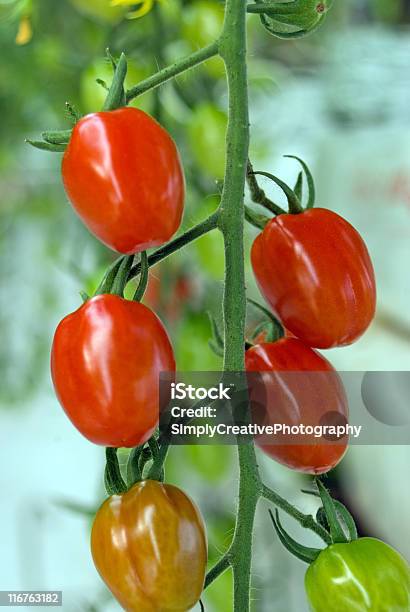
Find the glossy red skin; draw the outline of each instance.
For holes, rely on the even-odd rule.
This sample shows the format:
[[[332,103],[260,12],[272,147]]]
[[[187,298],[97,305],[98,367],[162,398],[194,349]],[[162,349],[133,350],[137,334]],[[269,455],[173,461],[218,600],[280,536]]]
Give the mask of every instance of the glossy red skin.
[[[341,380],[331,364],[322,356],[296,338],[283,338],[273,343],[262,343],[247,350],[245,358],[247,372],[271,372],[269,376],[262,377],[267,395],[260,393],[258,385],[250,385],[251,402],[263,403],[264,407],[262,414],[258,414],[256,422],[268,424],[281,423],[289,425],[319,425],[323,416],[329,413],[337,413],[343,420],[348,418],[348,403]],[[347,439],[335,443],[324,439],[311,436],[300,436],[301,444],[297,443],[299,438],[294,437],[291,444],[279,444],[281,438],[277,437],[275,444],[267,444],[267,438],[256,438],[255,443],[270,457],[292,469],[309,474],[322,474],[335,467],[341,460],[347,449]],[[280,372],[297,372],[295,375],[281,376]],[[283,436],[284,441],[289,441],[289,437]]]
[[[261,292],[275,313],[287,329],[311,347],[327,348],[351,344],[363,334],[374,317],[376,304],[376,287],[373,267],[366,246],[358,232],[346,221],[334,212],[325,209],[315,208],[296,215],[284,214],[272,219],[254,242],[251,254],[253,270]]]
[[[127,255],[166,243],[178,229],[183,214],[184,192],[184,176],[177,148],[168,133],[152,118],[142,111],[134,108],[122,108],[114,111],[91,114],[84,117],[74,127],[72,136],[63,158],[62,171],[64,186],[69,199],[75,210],[91,232],[111,249]]]
[[[158,424],[159,412],[159,376],[161,371],[176,371],[173,350],[166,331],[158,317],[144,305],[112,295],[99,295],[87,301],[79,309],[62,320],[55,333],[51,356],[51,367],[52,377],[57,396],[66,413],[75,426],[86,438],[97,444],[114,447],[132,447],[144,443],[152,434]]]

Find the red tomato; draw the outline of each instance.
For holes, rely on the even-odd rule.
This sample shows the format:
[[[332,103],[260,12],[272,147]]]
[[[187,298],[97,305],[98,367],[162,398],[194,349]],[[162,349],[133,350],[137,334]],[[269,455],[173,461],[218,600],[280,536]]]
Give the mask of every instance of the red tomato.
[[[184,612],[192,609],[200,598],[204,583],[207,559],[207,542],[205,528],[200,512],[190,498],[181,490],[174,486],[153,481],[143,481],[136,484],[123,495],[115,495],[106,500],[97,513],[92,530],[91,545],[94,562],[100,574],[124,610],[131,612]]]
[[[351,344],[363,334],[374,317],[376,302],[376,291],[373,267],[366,247],[360,235],[348,222],[332,211],[316,208],[297,214],[282,214],[271,220],[254,242],[251,255],[253,269],[260,289],[265,298],[287,329],[311,347],[326,348]]]
[[[158,423],[159,411],[159,375],[161,371],[176,371],[173,350],[165,329],[155,314],[144,305],[112,295],[99,295],[85,302],[78,310],[64,318],[57,328],[52,346],[51,363],[52,376],[57,396],[65,411],[77,429],[92,442],[106,446],[119,447],[132,447],[144,443],[152,434]]]
[[[63,181],[68,196],[74,208],[89,230],[110,248],[125,254],[132,254],[167,242],[177,230],[182,219],[184,196],[184,176],[178,152],[169,134],[153,119],[141,110],[133,108],[122,108],[118,110],[87,115],[76,124],[69,144],[64,155],[62,167]]]
[[[246,351],[246,371],[263,373],[260,378],[250,378],[250,396],[253,415],[258,424],[274,425],[274,424],[315,426],[320,425],[347,424],[348,408],[345,392],[340,378],[330,363],[318,353],[295,338],[282,338],[276,342],[258,344]],[[316,438],[312,435],[300,436],[296,435],[288,436],[276,434],[274,444],[268,444],[269,436],[256,438],[256,444],[270,457],[292,469],[311,474],[322,474],[336,466],[344,455],[347,447],[347,438],[336,442],[324,437]]]

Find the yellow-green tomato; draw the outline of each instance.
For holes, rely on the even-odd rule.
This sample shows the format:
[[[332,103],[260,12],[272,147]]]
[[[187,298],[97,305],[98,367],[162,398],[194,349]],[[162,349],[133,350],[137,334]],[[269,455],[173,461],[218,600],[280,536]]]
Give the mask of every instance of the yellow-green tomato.
[[[346,544],[334,544],[323,550],[307,570],[305,581],[307,595],[312,612],[410,612],[410,566],[399,553],[382,541],[371,538],[361,538]]]
[[[108,24],[114,24],[122,19],[127,12],[128,8],[121,6],[111,6],[111,0],[70,0],[71,4],[80,12],[85,15]]]
[[[199,0],[185,6],[182,13],[182,35],[189,44],[192,50],[196,50],[217,40],[221,33],[224,19],[224,7],[223,3],[212,0]],[[224,76],[224,67],[223,62],[220,58],[215,57],[205,63],[204,67],[211,77],[218,78]]]
[[[93,559],[99,573],[124,610],[128,612],[186,612],[195,606],[201,595],[204,583],[207,559],[207,541],[204,523],[198,508],[182,490],[174,486],[149,480],[136,484],[124,494],[109,497],[97,512],[92,529],[91,544]]]
[[[195,160],[198,165],[210,178],[214,179],[223,178],[225,169],[225,161],[226,157],[225,148],[225,140],[227,124],[227,114],[211,103],[202,103],[194,109],[188,124],[188,138],[191,151]]]
[[[81,76],[80,89],[82,106],[85,113],[95,112],[101,110],[106,99],[107,93],[103,86],[96,82],[97,79],[102,79],[109,87],[113,77],[113,70],[110,63],[102,58],[98,58],[85,69]],[[149,76],[150,70],[148,66],[142,64],[138,65],[132,60],[129,60],[127,75],[125,82],[126,88],[130,88],[142,80]],[[148,113],[152,110],[152,92],[147,92],[130,103],[131,106],[135,106]]]

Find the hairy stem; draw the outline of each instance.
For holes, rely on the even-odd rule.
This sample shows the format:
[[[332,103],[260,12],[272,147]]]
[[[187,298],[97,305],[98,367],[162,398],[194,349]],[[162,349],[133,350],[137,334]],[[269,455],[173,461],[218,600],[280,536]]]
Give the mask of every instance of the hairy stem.
[[[300,511],[274,491],[265,485],[264,484],[261,494],[264,498],[272,502],[276,506],[291,516],[305,528],[309,529],[314,532],[329,545],[331,542],[331,538],[326,530],[314,520],[313,516],[305,514]]]
[[[246,56],[246,0],[227,0],[224,27],[220,42],[220,53],[226,66],[229,94],[229,116],[227,134],[227,164],[220,207],[220,227],[224,237],[225,253],[224,328],[225,335],[224,371],[243,371],[244,365],[246,299],[244,264],[244,195],[249,142],[249,129]],[[239,495],[236,525],[229,558],[233,570],[234,586],[234,612],[248,612],[250,607],[250,583],[254,518],[261,485],[253,443],[238,444],[240,472]],[[225,568],[225,562],[222,558],[217,569]]]
[[[155,74],[142,81],[126,92],[126,98],[127,104],[136,97],[168,81],[174,77],[218,54],[218,41],[216,41],[211,44],[163,69],[159,71]]]
[[[148,257],[148,266],[151,267],[160,261],[166,258],[170,255],[176,252],[185,246],[212,230],[218,228],[219,212],[218,210],[202,222],[193,227],[181,235],[157,250]],[[139,263],[131,269],[128,280],[130,280],[139,274],[141,270],[141,263]]]

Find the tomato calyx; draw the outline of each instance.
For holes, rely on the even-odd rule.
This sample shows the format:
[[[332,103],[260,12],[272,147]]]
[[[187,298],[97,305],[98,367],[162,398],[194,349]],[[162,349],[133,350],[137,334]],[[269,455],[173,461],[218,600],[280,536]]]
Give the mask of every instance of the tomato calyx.
[[[263,342],[273,343],[279,340],[285,336],[285,330],[277,318],[267,309],[251,298],[247,298],[247,303],[251,305],[263,314],[263,320],[257,323],[249,339],[245,340],[245,351],[253,347],[255,343],[259,343],[263,338]],[[224,339],[216,320],[212,313],[208,311],[208,315],[210,322],[212,335],[208,342],[211,349],[218,356],[223,357],[224,353]]]
[[[109,89],[103,80],[97,79],[97,83],[104,86],[107,90],[107,95],[102,111],[114,110],[127,104],[124,84],[127,73],[127,62],[126,57],[123,52],[118,61],[118,63],[107,48],[106,53],[112,65],[114,72],[113,80]],[[26,139],[27,143],[38,149],[50,152],[64,153],[69,143],[72,133],[72,128],[65,130],[47,130],[42,133],[42,140],[36,140]],[[66,110],[70,120],[74,125],[83,117],[70,102],[66,102]]]
[[[307,164],[299,157],[292,155],[285,155],[284,157],[297,160],[302,167],[293,189],[286,183],[274,174],[263,171],[254,171],[251,163],[248,161],[247,174],[247,181],[252,201],[264,207],[276,216],[287,214],[299,214],[314,207],[316,195],[315,186],[313,176]],[[285,193],[288,204],[288,211],[286,211],[266,196],[265,192],[259,185],[255,176],[263,176],[273,181]],[[258,228],[263,230],[270,220],[269,218],[256,212],[245,205],[245,217],[248,222]],[[305,205],[302,204],[303,194],[303,178],[305,177],[308,189],[308,197]]]
[[[329,535],[329,545],[347,543],[358,539],[357,529],[353,517],[345,506],[337,500],[333,499],[319,478],[314,480],[317,487],[317,491],[307,490],[302,490],[303,493],[313,495],[321,499],[322,505],[318,510],[316,516],[316,522],[324,528]],[[277,508],[274,515],[269,509],[269,513],[275,530],[281,542],[289,552],[299,559],[309,564],[313,563],[322,551],[322,549],[307,547],[299,543],[289,535],[281,524]]]
[[[106,465],[104,475],[104,481],[106,490],[108,495],[118,495],[127,491],[127,486],[122,477],[118,460],[117,448],[107,447],[106,450]]]
[[[258,339],[262,337],[264,342],[273,343],[279,340],[285,336],[285,330],[280,322],[270,311],[254,300],[250,298],[247,298],[247,302],[263,314],[264,318],[255,328],[251,336],[251,347],[255,342],[258,343]]]

